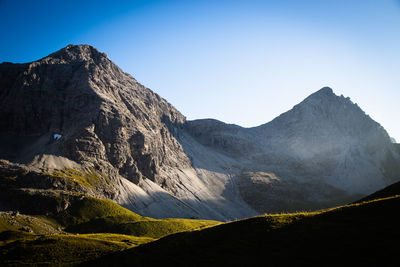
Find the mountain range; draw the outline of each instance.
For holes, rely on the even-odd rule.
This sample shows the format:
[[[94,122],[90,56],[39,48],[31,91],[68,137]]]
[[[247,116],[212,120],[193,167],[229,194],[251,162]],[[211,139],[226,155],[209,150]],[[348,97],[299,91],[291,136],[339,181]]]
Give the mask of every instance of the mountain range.
[[[22,64],[4,63],[0,64],[0,156],[3,173],[14,169],[32,176],[45,173],[67,178],[80,174],[75,187],[52,181],[44,186],[33,183],[20,185],[19,193],[30,188],[29,194],[41,196],[54,190],[82,192],[90,196],[111,200],[139,214],[156,218],[195,218],[225,221],[249,217],[264,213],[319,209],[347,203],[358,199],[399,180],[400,166],[400,154],[397,145],[393,143],[386,131],[347,97],[337,96],[329,86],[322,88],[270,122],[253,128],[245,128],[211,119],[189,121],[168,102],[124,72],[103,53],[88,45],[70,45],[37,61]],[[20,200],[11,201],[7,198],[9,190],[5,187],[0,207],[17,206],[24,198],[22,192]]]

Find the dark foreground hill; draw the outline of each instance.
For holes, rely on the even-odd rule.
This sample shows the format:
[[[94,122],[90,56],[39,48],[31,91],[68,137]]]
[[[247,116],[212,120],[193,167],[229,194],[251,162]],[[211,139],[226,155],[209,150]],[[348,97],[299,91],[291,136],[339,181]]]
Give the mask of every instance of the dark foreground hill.
[[[400,237],[399,221],[400,217],[397,212],[400,207],[400,196],[395,196],[311,213],[305,213],[266,215],[229,223],[202,230],[175,234],[145,245],[113,254],[94,262],[94,265],[100,264],[104,266],[397,266],[399,251],[398,241]]]

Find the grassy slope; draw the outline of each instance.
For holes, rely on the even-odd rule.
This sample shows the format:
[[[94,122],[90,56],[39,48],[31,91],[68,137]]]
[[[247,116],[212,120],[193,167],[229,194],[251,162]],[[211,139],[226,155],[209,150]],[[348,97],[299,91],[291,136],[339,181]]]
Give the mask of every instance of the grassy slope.
[[[84,186],[92,188],[98,186],[104,186],[110,182],[109,178],[105,175],[97,171],[93,168],[86,168],[85,170],[67,169],[63,169],[55,171],[51,174],[47,174],[52,177],[57,178],[70,182]]]
[[[58,230],[59,226],[57,223],[50,219],[39,216],[16,215],[12,215],[11,213],[0,212],[0,232],[11,231],[18,231],[31,232],[37,234],[53,234],[61,232]]]
[[[319,212],[260,216],[248,219],[225,224],[199,231],[179,233],[142,246],[111,255],[101,259],[101,263],[105,265],[112,264],[118,259],[118,265],[145,265],[172,264],[176,266],[248,266],[267,265],[274,266],[333,265],[381,266],[398,260],[400,235],[398,208],[400,207],[400,196],[386,198],[325,210]]]
[[[221,222],[206,220],[180,219],[155,219],[141,216],[131,211],[126,209],[111,201],[107,200],[102,200],[90,197],[85,197],[68,209],[58,218],[66,227],[66,231],[76,233],[99,233],[101,232],[127,234],[137,236],[145,236],[155,238],[159,238],[173,233],[213,226]]]
[[[70,234],[44,235],[35,235],[27,233],[17,232],[8,232],[0,233],[2,239],[7,241],[1,247],[0,258],[0,262],[5,265],[35,264],[40,265],[78,264],[88,260],[94,259],[113,252],[121,250],[152,241],[152,238],[142,237],[138,237],[116,234],[96,234],[74,235]]]
[[[27,215],[14,212],[0,212],[0,265],[7,264],[37,263],[52,265],[81,263],[99,257],[103,255],[149,242],[169,234],[212,226],[220,223],[215,221],[175,219],[158,220],[141,216],[122,207],[113,202],[83,195],[88,191],[97,187],[101,187],[108,182],[108,178],[93,169],[78,170],[68,169],[56,171],[52,173],[35,173],[22,169],[17,166],[7,166],[0,169],[0,184],[3,191],[2,202],[33,215]],[[17,191],[21,188],[32,188],[32,192],[38,192],[33,197],[24,191]],[[62,190],[49,190],[55,182]]]
[[[46,218],[42,216],[31,216],[8,213],[0,213],[0,262],[9,265],[26,263],[31,264],[57,265],[62,264],[77,264],[100,257],[109,253],[122,250],[146,243],[169,234],[216,225],[220,222],[201,220],[171,219],[159,220],[140,216],[108,200],[103,200],[90,197],[82,197],[80,201],[75,201],[68,209],[52,218]],[[66,232],[60,231],[61,227],[65,227]],[[86,233],[84,234],[71,234],[73,233]]]

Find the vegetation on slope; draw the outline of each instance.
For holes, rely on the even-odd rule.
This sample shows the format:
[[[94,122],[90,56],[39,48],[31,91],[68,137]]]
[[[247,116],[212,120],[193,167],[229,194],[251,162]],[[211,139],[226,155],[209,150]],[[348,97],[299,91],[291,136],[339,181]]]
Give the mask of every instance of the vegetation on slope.
[[[273,215],[266,215],[229,223],[202,230],[175,234],[145,245],[114,254],[101,259],[102,264],[109,264],[118,259],[118,265],[144,265],[171,264],[175,266],[254,266],[262,262],[271,266],[303,266],[310,265],[329,266],[334,265],[381,266],[396,261],[400,250],[398,243],[400,236],[399,217],[396,211],[400,205],[400,196],[394,196],[388,198],[359,203],[317,212]]]
[[[40,216],[31,216],[19,214],[15,212],[0,212],[0,232],[11,231],[19,231],[38,234],[54,234],[60,232],[58,224],[51,219]]]
[[[16,265],[29,263],[42,265],[77,264],[114,252],[149,242],[169,234],[212,226],[220,223],[215,221],[176,219],[159,220],[141,216],[109,200],[92,197],[91,193],[97,194],[98,190],[107,190],[104,184],[108,182],[108,177],[91,168],[80,170],[69,169],[59,170],[49,173],[36,172],[18,165],[0,161],[0,207],[10,212],[0,212],[0,265]]]
[[[70,264],[74,265],[88,261],[113,252],[122,250],[146,243],[170,234],[194,229],[198,229],[219,224],[219,222],[202,220],[171,219],[159,220],[141,216],[130,211],[109,200],[104,200],[86,196],[82,196],[77,200],[72,201],[69,207],[60,213],[49,217],[24,215],[13,212],[0,212],[0,262],[9,265],[30,264],[49,265]],[[74,233],[86,233],[84,234],[72,234]],[[60,230],[65,227],[65,231]]]
[[[77,184],[88,187],[104,186],[105,185],[110,181],[108,177],[105,175],[97,171],[93,168],[86,168],[85,170],[69,169],[63,169],[54,171],[51,175],[53,177],[59,178]]]
[[[145,236],[155,238],[159,238],[174,233],[212,226],[221,223],[216,221],[187,219],[155,219],[141,216],[126,209],[111,201],[98,199],[90,197],[84,197],[67,209],[63,213],[58,216],[58,220],[62,222],[66,227],[66,231],[76,233],[114,233],[127,234],[137,236]]]
[[[94,234],[76,235],[68,234],[46,235],[35,235],[27,233],[17,232],[2,232],[1,234],[4,243],[1,247],[0,260],[1,264],[14,265],[23,265],[27,264],[44,265],[65,265],[78,264],[113,252],[118,251],[152,241],[152,238],[144,237],[138,237],[126,235],[106,234]]]

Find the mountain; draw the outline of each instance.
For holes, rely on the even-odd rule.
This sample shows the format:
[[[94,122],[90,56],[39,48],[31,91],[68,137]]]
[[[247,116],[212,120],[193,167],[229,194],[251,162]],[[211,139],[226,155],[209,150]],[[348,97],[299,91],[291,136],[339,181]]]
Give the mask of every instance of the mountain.
[[[226,167],[235,174],[235,183],[239,188],[242,198],[260,213],[303,210],[326,207],[345,203],[371,193],[399,179],[400,175],[398,148],[392,142],[383,127],[373,120],[348,98],[335,95],[331,88],[325,87],[310,96],[287,112],[282,114],[270,122],[253,128],[244,128],[234,125],[230,125],[214,120],[205,120],[189,121],[185,125],[189,133],[201,144],[236,161],[235,165]]]
[[[169,103],[117,67],[106,55],[87,45],[70,45],[38,61],[23,64],[1,63],[0,68],[0,156],[2,173],[18,173],[17,182],[4,179],[0,188],[3,192],[0,205],[4,209],[16,209],[32,195],[42,198],[62,192],[69,196],[73,192],[112,200],[141,215],[162,218],[172,217],[214,219],[223,221],[253,216],[261,213],[316,209],[353,201],[400,179],[400,153],[384,129],[347,98],[335,95],[330,88],[325,87],[308,97],[292,109],[266,124],[252,128],[245,128],[210,119],[189,121]],[[19,197],[11,201],[8,196],[16,193]],[[59,211],[65,207],[57,206]]]
[[[176,138],[186,118],[163,99],[139,83],[129,75],[123,72],[102,53],[90,46],[84,45],[77,46],[71,45],[40,60],[24,64],[2,63],[0,69],[0,157],[14,163],[22,164],[35,171],[51,171],[58,169],[86,170],[92,168],[101,173],[100,177],[107,186],[106,190],[98,188],[96,196],[112,199],[141,214],[157,217],[195,217],[225,219],[248,216],[256,214],[245,203],[237,198],[228,201],[221,195],[227,175],[223,174],[221,178],[207,177],[207,171],[198,171],[191,167],[191,161]]]

